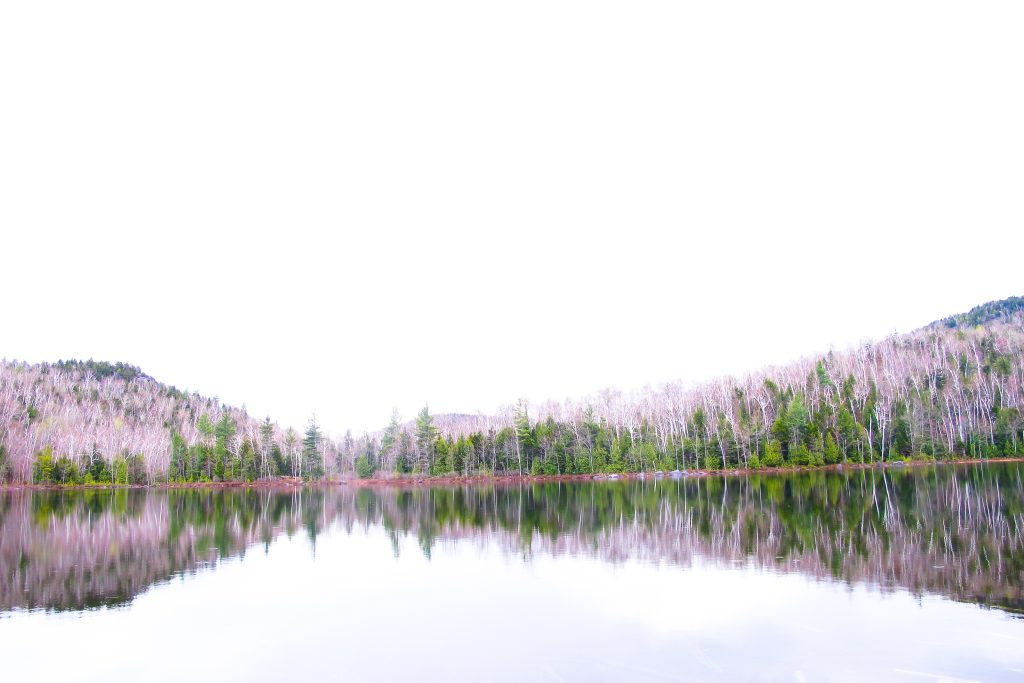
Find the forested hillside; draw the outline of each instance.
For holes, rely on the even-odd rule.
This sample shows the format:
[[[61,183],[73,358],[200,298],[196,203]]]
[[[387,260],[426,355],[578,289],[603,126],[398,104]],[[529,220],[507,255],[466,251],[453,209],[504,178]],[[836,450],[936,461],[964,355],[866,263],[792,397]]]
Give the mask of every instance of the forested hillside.
[[[976,326],[995,321],[1010,322],[1016,314],[1024,313],[1024,297],[1010,297],[1003,300],[989,302],[975,307],[966,313],[951,316],[935,324],[942,324],[953,329],[959,325]]]
[[[432,416],[426,408],[409,424],[396,413],[382,432],[329,440],[311,422],[303,435],[250,417],[240,410],[160,384],[132,366],[77,361],[37,365],[4,362],[0,367],[0,476],[7,480],[63,483],[249,480],[287,475],[313,479],[341,476],[441,475],[489,473],[558,474],[748,467],[813,466],[847,461],[868,462],[913,458],[938,459],[1024,455],[1024,299],[1014,298],[984,305],[912,332],[843,352],[833,352],[738,378],[725,378],[692,388],[676,382],[627,396],[611,389],[581,401],[530,406],[521,402],[492,416]]]
[[[561,473],[639,471],[693,468],[811,466],[849,461],[866,462],[913,458],[938,459],[1024,455],[1024,422],[1021,411],[1024,391],[1024,298],[989,303],[919,330],[841,353],[835,352],[760,371],[741,379],[728,377],[692,388],[676,383],[626,396],[612,389],[574,403],[550,403],[532,408],[520,402],[498,417],[459,421],[436,435],[425,412],[418,418],[411,437],[405,437],[394,419],[381,442],[379,469],[405,471],[414,457],[420,470],[436,473],[487,470],[555,474]]]
[[[320,477],[323,473],[323,458],[329,445],[312,422],[304,435],[277,426],[268,419],[259,422],[241,410],[222,405],[218,401],[158,383],[135,366],[89,361],[31,364],[4,361],[0,366],[0,481],[47,483],[104,483],[145,484],[169,480],[186,481],[245,480],[281,475]]]

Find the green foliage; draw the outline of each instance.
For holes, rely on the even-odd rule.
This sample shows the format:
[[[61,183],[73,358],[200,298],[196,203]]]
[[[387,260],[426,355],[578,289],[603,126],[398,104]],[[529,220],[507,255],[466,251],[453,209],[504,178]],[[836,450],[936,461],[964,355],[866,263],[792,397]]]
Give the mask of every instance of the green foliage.
[[[142,485],[150,483],[145,466],[144,457],[140,454],[133,454],[125,452],[115,456],[110,463],[110,483],[117,485]]]
[[[242,443],[238,457],[238,465],[236,469],[241,480],[249,482],[253,481],[258,477],[255,448],[250,440],[246,439]]]
[[[988,302],[972,308],[966,313],[956,315],[943,319],[938,323],[950,328],[961,326],[975,327],[995,320],[1007,318],[1024,310],[1024,297],[1014,296],[1006,299]]]
[[[5,483],[11,480],[11,469],[9,459],[6,448],[3,444],[0,444],[0,483]]]
[[[789,439],[789,429],[786,411],[787,407],[785,403],[777,403],[778,411],[770,431],[773,439],[781,443],[786,443]]]
[[[657,459],[657,453],[653,444],[646,442],[638,442],[631,445],[628,451],[628,460],[632,470],[637,471],[654,470]]]
[[[823,388],[830,388],[834,386],[826,371],[823,361],[819,360],[816,365],[816,374],[819,386]]]
[[[33,461],[32,476],[33,483],[40,484],[69,486],[85,483],[88,473],[80,471],[76,462],[66,455],[54,456],[52,447],[48,446],[37,453]]]
[[[362,455],[356,459],[355,465],[357,476],[363,479],[368,479],[372,477],[375,471],[373,466],[369,459],[364,455]]]
[[[529,419],[525,402],[521,399],[517,404],[514,417],[515,433],[515,440],[517,452],[520,470],[523,463],[530,464],[537,446],[536,438]]]
[[[85,476],[88,483],[99,484],[106,484],[111,483],[111,473],[107,462],[99,451],[98,446],[94,443],[88,457]]]
[[[398,451],[395,457],[395,470],[400,474],[405,474],[410,472],[412,468],[413,454],[413,447],[412,438],[408,432],[404,430],[400,432],[398,439]]]
[[[797,445],[804,443],[808,435],[808,413],[801,395],[797,395],[790,403],[786,412],[785,423],[787,441],[791,449]]]
[[[451,455],[452,445],[450,441],[439,435],[435,438],[434,449],[434,460],[431,468],[430,473],[434,475],[450,475],[453,470],[451,459]]]
[[[386,459],[390,456],[393,456],[394,452],[400,445],[400,435],[403,431],[401,425],[399,412],[396,407],[392,413],[391,419],[381,438],[380,453],[382,459]]]
[[[32,482],[38,484],[49,484],[54,483],[54,461],[52,447],[48,446],[36,454],[33,464]]]
[[[910,455],[912,451],[912,441],[910,424],[904,414],[899,414],[893,422],[892,441],[892,453],[897,457],[906,457]]]
[[[535,476],[543,474],[544,472],[541,460],[539,458],[534,460],[531,466],[530,470],[530,474]]]
[[[876,428],[877,424],[876,408],[878,401],[878,391],[876,383],[873,380],[870,384],[870,388],[861,413],[861,424],[866,428]]]
[[[297,457],[296,449],[298,442],[298,437],[294,429],[290,427],[285,431],[284,438],[284,445],[283,455],[286,462],[288,475],[297,477],[300,473],[301,460]]]
[[[693,430],[700,435],[706,434],[707,428],[707,419],[706,414],[702,408],[698,407],[694,412],[691,421]]]
[[[171,434],[171,456],[168,475],[169,479],[173,481],[187,481],[189,470],[188,453],[188,446],[183,436],[176,431]]]
[[[280,448],[275,440],[275,428],[268,415],[260,425],[260,453],[263,459],[265,471],[257,474],[258,477],[264,474],[283,475],[285,472],[281,462],[282,458]]]
[[[429,412],[428,406],[424,406],[416,418],[415,427],[415,437],[419,472],[430,472],[433,459],[435,439],[437,435],[437,430],[433,423],[433,419]]]
[[[203,412],[200,416],[196,425],[197,431],[207,440],[213,437],[215,429],[214,425],[211,421],[207,413]]]
[[[324,472],[323,459],[320,450],[322,436],[316,423],[315,416],[313,416],[306,430],[302,446],[302,475],[306,480],[323,478]]]
[[[77,466],[67,455],[62,455],[53,461],[51,476],[52,476],[52,483],[63,485],[71,485],[83,483]]]
[[[139,367],[119,362],[113,364],[105,361],[95,361],[91,359],[87,361],[71,360],[62,360],[55,363],[54,367],[61,370],[71,372],[77,372],[96,379],[101,380],[110,377],[116,377],[125,381],[130,381],[142,377],[147,377]]]
[[[823,455],[823,459],[826,464],[835,464],[839,462],[839,449],[837,444],[830,431],[826,436],[824,444]]]
[[[227,470],[232,467],[231,459],[230,447],[237,430],[235,423],[229,414],[225,412],[214,427],[213,472],[214,481],[229,479]]]
[[[848,445],[854,443],[857,438],[858,430],[858,425],[852,413],[844,406],[839,409],[837,416],[837,428],[839,436],[843,443]]]
[[[781,467],[783,463],[783,456],[781,442],[773,440],[767,442],[765,446],[764,456],[762,461],[764,466],[772,468]]]
[[[806,445],[798,444],[791,447],[789,454],[789,463],[795,466],[808,466],[812,464],[811,454]]]
[[[280,447],[278,444],[274,443],[271,447],[270,455],[274,470],[274,474],[278,476],[288,476],[291,474],[290,465]]]

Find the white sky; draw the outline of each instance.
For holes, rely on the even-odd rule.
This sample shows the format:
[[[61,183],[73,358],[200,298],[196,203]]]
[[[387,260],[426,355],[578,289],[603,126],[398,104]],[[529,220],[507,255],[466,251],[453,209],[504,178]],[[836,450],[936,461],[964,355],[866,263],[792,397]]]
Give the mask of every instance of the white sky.
[[[434,412],[491,412],[521,396],[536,401],[744,371],[911,328],[987,300],[1024,293],[1020,269],[1024,229],[1024,4],[1018,2],[854,2],[434,1],[285,2],[204,0],[171,2],[8,0],[0,5],[0,271],[4,312],[0,356],[33,361],[91,357],[132,362],[159,379],[301,426],[314,409],[327,430],[379,428],[396,405],[406,419],[427,401]]]

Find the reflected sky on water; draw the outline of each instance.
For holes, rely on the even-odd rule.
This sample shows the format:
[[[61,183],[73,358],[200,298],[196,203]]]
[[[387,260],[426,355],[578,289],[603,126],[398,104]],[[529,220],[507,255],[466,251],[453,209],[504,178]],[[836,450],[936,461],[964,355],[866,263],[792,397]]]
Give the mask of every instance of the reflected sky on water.
[[[1022,597],[1024,502],[1021,464],[699,479],[413,489],[328,489],[283,493],[228,491],[9,492],[0,495],[0,651],[14,680],[234,680],[445,681],[1024,680],[1024,621],[1019,616]]]

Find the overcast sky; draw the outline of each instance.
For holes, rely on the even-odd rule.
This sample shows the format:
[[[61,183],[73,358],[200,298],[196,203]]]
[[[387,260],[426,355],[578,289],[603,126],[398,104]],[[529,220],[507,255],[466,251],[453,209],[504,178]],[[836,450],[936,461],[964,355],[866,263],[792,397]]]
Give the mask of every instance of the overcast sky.
[[[1024,5],[1020,2],[858,2],[369,0],[352,2],[10,0],[0,5],[0,261],[4,309],[0,356],[35,361],[74,357],[128,361],[163,380],[301,427],[313,411],[330,433],[381,427],[395,405],[407,419],[426,402],[434,412],[492,412],[522,396],[534,401],[732,374],[912,328],[987,300],[1024,293],[1021,263],[1024,240]]]

